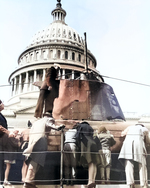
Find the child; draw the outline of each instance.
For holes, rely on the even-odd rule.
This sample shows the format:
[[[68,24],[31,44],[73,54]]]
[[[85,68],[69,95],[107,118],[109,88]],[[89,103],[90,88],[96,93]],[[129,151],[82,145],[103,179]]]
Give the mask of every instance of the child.
[[[110,146],[111,148],[114,144],[115,146],[116,141],[114,139],[113,135],[111,135],[109,131],[103,126],[101,126],[98,130],[98,132],[97,137],[99,138],[101,145],[102,149],[99,150],[100,158],[101,159],[100,172],[101,180],[103,180],[102,183],[103,185],[105,182],[104,180],[108,181],[106,182],[108,183],[110,179],[110,174],[111,158],[111,153]]]
[[[76,136],[77,129],[73,128],[74,129],[70,129],[65,132],[64,150],[65,151],[64,154],[65,173],[66,185],[73,185],[73,180],[75,180],[76,176],[76,139],[75,134]]]

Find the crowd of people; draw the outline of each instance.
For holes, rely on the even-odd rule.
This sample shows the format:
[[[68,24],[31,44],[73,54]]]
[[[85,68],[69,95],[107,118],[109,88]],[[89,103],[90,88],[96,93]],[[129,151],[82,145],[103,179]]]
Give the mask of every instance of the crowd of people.
[[[43,114],[43,118],[37,119],[32,125],[27,139],[23,139],[23,132],[19,134],[18,130],[10,131],[6,128],[8,128],[7,122],[4,116],[0,112],[0,143],[1,155],[0,166],[3,170],[5,165],[5,173],[1,170],[1,181],[5,185],[10,185],[10,182],[8,180],[11,164],[15,164],[16,157],[15,154],[19,148],[22,153],[24,157],[24,162],[22,168],[22,181],[24,184],[23,186],[27,188],[36,187],[34,180],[35,180],[35,176],[40,166],[44,167],[45,162],[46,158],[47,144],[47,136],[52,130],[59,131],[63,129],[64,137],[64,146],[63,150],[64,160],[64,178],[66,181],[66,185],[74,185],[76,179],[77,167],[81,166],[84,168],[88,169],[88,182],[86,187],[90,188],[94,188],[96,185],[95,181],[97,173],[99,170],[101,184],[110,183],[111,155],[111,147],[116,144],[116,142],[112,134],[104,126],[100,126],[98,130],[93,129],[88,122],[84,121],[79,122],[75,122],[71,129],[65,128],[65,125],[56,126],[54,118],[50,115],[52,114],[47,112]],[[127,184],[129,188],[135,188],[134,179],[134,164],[135,162],[139,164],[139,174],[141,187],[146,188],[148,187],[147,172],[146,157],[146,153],[147,155],[145,144],[148,133],[148,129],[141,124],[136,124],[136,125],[127,127],[121,134],[121,137],[125,137],[120,153],[118,158],[125,167],[126,178]],[[0,111],[1,111],[5,108],[2,102],[0,106]]]
[[[101,131],[100,128],[94,137],[94,131],[88,122],[82,121],[84,122],[76,122],[72,129],[66,129],[64,136],[64,165],[65,169],[64,172],[64,176],[66,180],[66,185],[73,185],[76,178],[76,167],[81,164],[84,168],[88,168],[88,182],[87,187],[95,187],[95,179],[98,169],[100,170],[102,175],[102,169],[110,169],[111,161],[111,154],[110,147],[116,143],[112,135],[107,131],[105,127],[101,127]],[[10,182],[8,180],[11,164],[15,164],[16,157],[15,153],[19,150],[20,152],[21,150],[24,157],[23,159],[22,174],[22,182],[24,182],[24,187],[36,187],[34,183],[35,176],[40,166],[44,167],[45,162],[46,158],[47,144],[47,137],[52,130],[59,131],[65,128],[65,125],[56,126],[55,121],[52,117],[51,113],[45,112],[42,118],[36,120],[32,125],[30,129],[30,134],[24,138],[24,134],[17,131],[10,132],[7,128],[8,127],[7,122],[4,116],[0,113],[1,117],[0,123],[1,125],[1,146],[4,148],[1,148],[5,165],[5,174],[4,178],[1,170],[1,181],[5,185],[10,185]],[[1,111],[5,108],[2,102],[0,106],[0,111]],[[106,181],[109,181],[110,177],[110,171],[107,175]],[[3,141],[5,139],[9,140],[7,141],[4,146]],[[4,164],[1,164],[1,169],[4,169]],[[103,175],[101,180],[105,180],[105,176]]]
[[[65,128],[65,125],[56,125],[55,120],[52,116],[53,104],[54,100],[58,95],[59,81],[56,81],[56,71],[54,67],[51,67],[47,72],[45,80],[40,88],[40,93],[35,112],[35,117],[37,118],[30,126],[28,134],[16,130],[12,131],[8,130],[7,121],[1,112],[4,108],[4,104],[0,100],[0,181],[5,185],[11,185],[8,179],[12,163],[15,164],[16,160],[16,152],[18,151],[22,152],[23,159],[22,172],[22,180],[24,188],[36,188],[35,182],[34,180],[40,166],[44,167],[45,162],[46,160],[48,135],[53,131],[61,131],[64,135],[63,151],[64,177],[66,181],[66,185],[74,185],[76,179],[77,169],[78,166],[88,169],[88,181],[85,187],[90,188],[95,188],[96,184],[96,176],[99,171],[101,184],[110,183],[111,159],[111,147],[116,144],[114,137],[106,127],[101,125],[98,130],[94,130],[87,121],[75,121],[72,128]],[[136,125],[127,127],[121,134],[120,137],[124,137],[123,144],[118,159],[125,167],[126,181],[129,188],[135,188],[134,177],[134,163],[138,163],[139,169],[140,185],[144,188],[148,188],[147,172],[146,157],[147,153],[145,144],[149,133],[148,129],[141,124],[136,124]],[[42,112],[44,107],[44,113]]]

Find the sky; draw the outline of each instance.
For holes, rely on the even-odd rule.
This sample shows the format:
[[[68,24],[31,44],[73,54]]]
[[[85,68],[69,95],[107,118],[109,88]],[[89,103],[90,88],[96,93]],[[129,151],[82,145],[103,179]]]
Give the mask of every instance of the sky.
[[[150,0],[71,0],[61,0],[62,7],[67,13],[65,21],[67,25],[75,29],[83,39],[86,31],[87,39],[87,46],[97,60],[97,69],[104,78],[105,82],[113,87],[115,93],[123,112],[127,112],[136,113],[142,115],[150,115]],[[24,51],[29,44],[33,35],[47,27],[53,20],[51,12],[56,6],[57,0],[0,0],[0,66],[0,98],[5,104],[9,98],[10,94],[8,79],[12,71],[16,69],[18,65],[17,63],[19,55]]]

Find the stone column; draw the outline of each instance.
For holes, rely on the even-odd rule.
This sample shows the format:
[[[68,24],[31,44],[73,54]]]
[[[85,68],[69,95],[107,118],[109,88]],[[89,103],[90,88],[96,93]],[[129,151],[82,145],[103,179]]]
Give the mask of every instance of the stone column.
[[[18,94],[20,94],[22,89],[22,86],[21,88],[22,85],[21,86],[22,83],[22,75],[20,73],[19,77],[19,81]]]
[[[39,60],[43,59],[43,55],[42,50],[41,48],[39,51],[39,59],[37,60]]]
[[[45,79],[46,70],[44,68],[43,70],[43,74],[42,81],[46,80]]]
[[[16,83],[17,85],[16,80],[16,76],[14,79],[14,91],[13,95],[17,94],[16,93]]]
[[[25,83],[24,88],[24,92],[27,92],[28,91],[28,87],[29,77],[29,73],[27,71],[26,74],[25,82],[24,85]]]
[[[33,61],[36,61],[37,59],[37,55],[35,49],[33,52]]]
[[[33,77],[34,76],[30,75],[29,80],[29,91],[32,91],[33,89],[33,84],[32,86],[33,81]]]
[[[11,96],[13,96],[14,88],[14,79],[12,79],[11,82]]]
[[[37,74],[36,68],[34,71],[34,82],[36,82]]]
[[[56,20],[58,20],[58,11],[56,14]]]
[[[61,78],[61,72],[59,68],[58,76],[58,80],[62,79]]]
[[[70,78],[74,79],[74,70],[72,70],[72,77]]]
[[[47,51],[48,52],[47,55],[47,59],[48,59],[52,58],[50,56],[50,48],[48,48]]]
[[[62,72],[62,79],[65,79],[65,69],[63,69]]]
[[[71,60],[72,60],[72,51],[70,49],[68,52],[68,59]]]
[[[56,59],[57,54],[57,50],[55,48],[53,51],[53,59]]]
[[[37,70],[34,70],[34,74],[33,83],[37,81]],[[38,88],[34,86],[33,89],[33,90],[37,90]]]
[[[65,50],[63,48],[61,51],[61,55],[60,59],[63,59],[64,61],[65,57]]]

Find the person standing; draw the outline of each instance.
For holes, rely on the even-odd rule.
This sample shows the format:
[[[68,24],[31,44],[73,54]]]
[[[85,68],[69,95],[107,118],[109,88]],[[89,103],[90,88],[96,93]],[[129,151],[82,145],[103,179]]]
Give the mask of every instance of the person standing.
[[[64,150],[64,163],[65,169],[64,174],[65,172],[66,185],[72,184],[71,185],[75,184],[74,183],[73,180],[75,180],[76,176],[76,161],[77,163],[76,154],[77,149],[76,142],[76,136],[77,130],[75,126],[77,125],[75,125],[72,129],[68,129],[65,133]]]
[[[29,141],[28,146],[23,152],[23,154],[26,158],[26,162],[28,166],[27,172],[26,174],[25,181],[23,187],[30,188],[30,187],[35,188],[36,188],[35,181],[34,183],[36,173],[39,169],[40,166],[44,167],[45,162],[46,158],[47,144],[47,138],[50,131],[54,130],[59,131],[65,127],[64,125],[57,126],[56,127],[54,118],[51,117],[51,113],[47,112],[46,112],[41,119],[37,119],[32,125],[29,135]]]
[[[141,124],[135,124],[137,125],[127,127],[121,134],[121,137],[125,137],[118,159],[122,162],[123,161],[125,166],[126,180],[127,184],[129,188],[134,188],[134,163],[137,162],[139,166],[139,173],[140,183],[141,187],[146,188],[148,188],[147,174],[146,157],[147,153],[146,148],[145,141],[147,137],[149,130]]]
[[[4,179],[4,183],[2,184],[7,185],[11,185],[11,184],[8,180],[9,175],[11,167],[11,165],[16,163],[17,154],[16,153],[19,147],[20,143],[20,135],[18,135],[19,131],[18,130],[14,130],[10,132],[7,138],[7,142],[4,142],[7,144],[4,144],[4,162],[6,166]]]
[[[59,85],[60,81],[58,80],[56,80],[57,75],[57,71],[54,66],[53,66],[46,70],[46,72],[45,79],[42,84],[40,88],[39,98],[38,99],[36,107],[34,116],[37,118],[42,118],[43,116],[43,110],[44,112],[44,113],[48,112],[52,113],[50,114],[52,115],[54,103],[55,98],[57,98],[59,94]]]
[[[7,129],[8,127],[6,118],[5,118],[1,112],[4,108],[4,105],[0,99],[0,126],[1,124],[0,133],[0,137],[1,143],[0,141],[0,182],[1,184],[4,178],[4,162],[3,158],[4,160],[3,151],[3,147],[2,142],[1,144],[2,140],[2,137],[4,133],[3,130],[3,128]]]
[[[114,139],[113,135],[111,134],[110,133],[106,128],[107,127],[102,126],[98,129],[98,133],[97,136],[100,141],[101,145],[102,148],[99,151],[101,161],[100,168],[100,174],[102,182],[103,183],[105,183],[105,179],[107,183],[109,183],[110,177],[111,158],[111,150],[110,148],[117,142]]]
[[[78,136],[76,136],[77,141],[77,145],[79,149],[80,147],[80,153],[81,151],[79,163],[84,167],[88,167],[88,184],[85,186],[88,188],[95,188],[96,186],[95,180],[97,172],[97,167],[100,163],[100,158],[98,154],[98,145],[94,139],[93,134],[94,134],[94,130],[90,125],[88,122],[82,121],[84,122],[79,123],[77,129]]]
[[[8,128],[7,120],[6,119],[1,112],[4,108],[4,105],[0,99],[0,181],[1,185],[4,179],[4,185],[8,185],[12,184],[8,181],[9,171],[10,173],[11,164],[13,164],[15,163],[16,155],[14,152],[17,151],[17,150],[20,145],[20,141],[21,135],[18,135],[18,130],[9,131]],[[6,168],[4,171],[4,163],[5,161]],[[5,174],[4,172],[5,170]]]
[[[0,125],[4,127],[6,130],[8,128],[7,121],[6,119],[1,112],[4,108],[4,105],[0,99]]]

